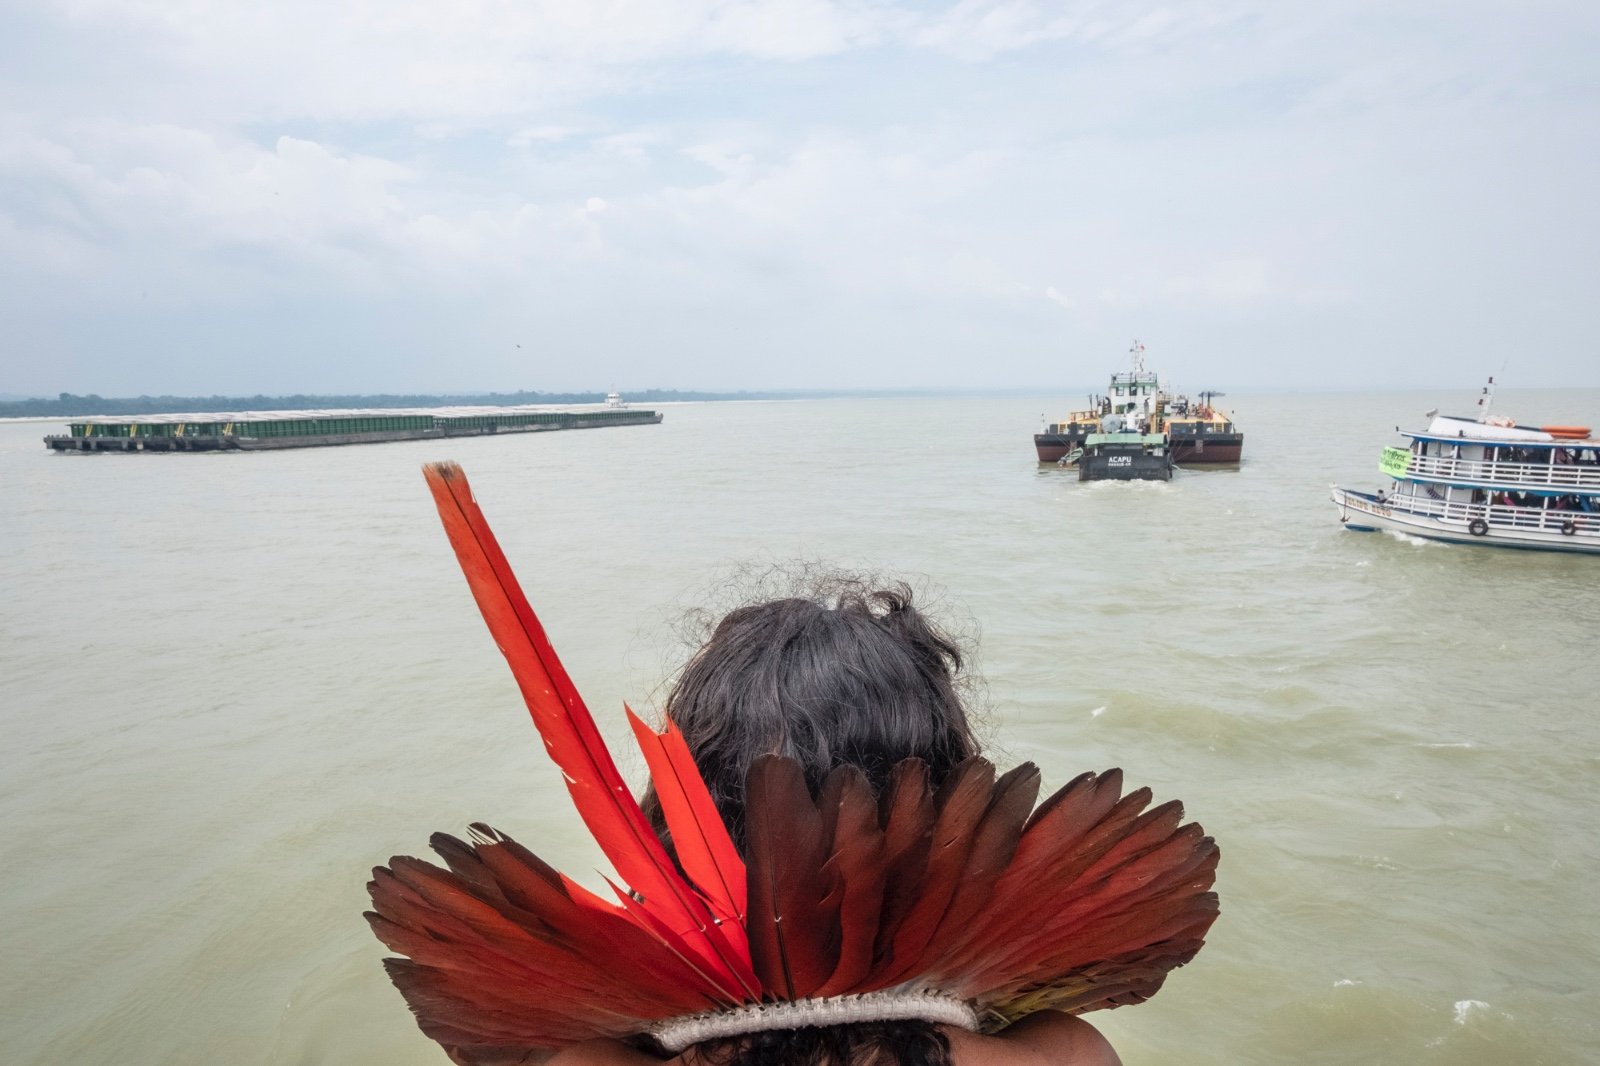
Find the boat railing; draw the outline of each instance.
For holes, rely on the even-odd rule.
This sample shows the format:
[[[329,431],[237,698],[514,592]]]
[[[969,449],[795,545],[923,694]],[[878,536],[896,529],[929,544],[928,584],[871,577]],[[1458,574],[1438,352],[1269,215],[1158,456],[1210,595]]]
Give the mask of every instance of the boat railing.
[[[1452,501],[1434,500],[1424,496],[1399,495],[1375,504],[1379,508],[1387,508],[1466,524],[1479,518],[1493,528],[1509,528],[1564,533],[1568,522],[1575,533],[1600,535],[1600,514],[1577,511]]]
[[[1485,485],[1525,487],[1536,486],[1600,491],[1600,466],[1574,463],[1529,463],[1460,459],[1449,457],[1411,455],[1407,472],[1409,476]]]

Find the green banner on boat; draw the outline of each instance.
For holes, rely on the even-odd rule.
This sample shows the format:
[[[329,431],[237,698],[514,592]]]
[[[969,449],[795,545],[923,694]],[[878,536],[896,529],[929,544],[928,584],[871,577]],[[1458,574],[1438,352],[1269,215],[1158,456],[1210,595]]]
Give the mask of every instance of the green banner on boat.
[[[1409,449],[1394,447],[1385,447],[1380,460],[1380,469],[1382,473],[1394,478],[1402,478],[1406,475],[1411,455]]]

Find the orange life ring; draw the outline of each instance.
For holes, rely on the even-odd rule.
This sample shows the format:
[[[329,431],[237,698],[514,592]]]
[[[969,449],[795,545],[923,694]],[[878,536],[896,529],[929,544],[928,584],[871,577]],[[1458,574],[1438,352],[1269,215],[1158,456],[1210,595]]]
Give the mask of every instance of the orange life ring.
[[[1540,430],[1554,437],[1562,439],[1586,439],[1591,432],[1590,427],[1582,426],[1541,426]]]

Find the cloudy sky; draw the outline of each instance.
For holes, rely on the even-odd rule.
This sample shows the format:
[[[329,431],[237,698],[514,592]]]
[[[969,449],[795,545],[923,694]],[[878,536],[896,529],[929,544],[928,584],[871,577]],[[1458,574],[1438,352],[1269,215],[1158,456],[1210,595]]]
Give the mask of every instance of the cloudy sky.
[[[1206,0],[1197,3],[835,0],[500,0],[210,3],[205,0],[36,0],[0,6],[0,393],[253,393],[597,388],[1058,387],[1098,384],[1137,336],[1181,384],[1269,388],[1475,385],[1491,370],[1513,385],[1600,384],[1600,3]]]

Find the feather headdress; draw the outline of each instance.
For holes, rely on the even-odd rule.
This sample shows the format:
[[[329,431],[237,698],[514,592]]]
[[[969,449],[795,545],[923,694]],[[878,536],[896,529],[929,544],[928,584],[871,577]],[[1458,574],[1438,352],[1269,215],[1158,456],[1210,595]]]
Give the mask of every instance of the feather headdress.
[[[403,856],[374,871],[369,920],[380,941],[402,956],[385,964],[423,1029],[461,1062],[520,1061],[527,1053],[591,1039],[671,1030],[674,1048],[719,1033],[717,1019],[741,1014],[743,1029],[811,1024],[818,1003],[841,1005],[831,1018],[868,1017],[885,1001],[950,1003],[987,1030],[1046,1007],[1077,1013],[1144,1000],[1198,951],[1218,909],[1212,887],[1219,850],[1173,801],[1152,808],[1148,788],[1123,794],[1120,770],[1081,775],[1036,806],[1040,776],[1030,763],[1000,775],[980,757],[962,762],[935,791],[920,760],[900,762],[880,796],[855,767],[840,766],[813,795],[798,763],[766,755],[749,767],[746,792],[747,848],[741,856],[724,826],[681,734],[670,724],[659,734],[628,710],[677,853],[669,856],[627,787],[455,464],[426,466],[427,480],[469,585],[581,816],[620,877],[611,901],[580,887],[513,840],[482,824],[472,825],[470,843],[439,833],[430,842],[448,869]],[[937,1009],[919,1008],[908,1016],[945,1018]]]

